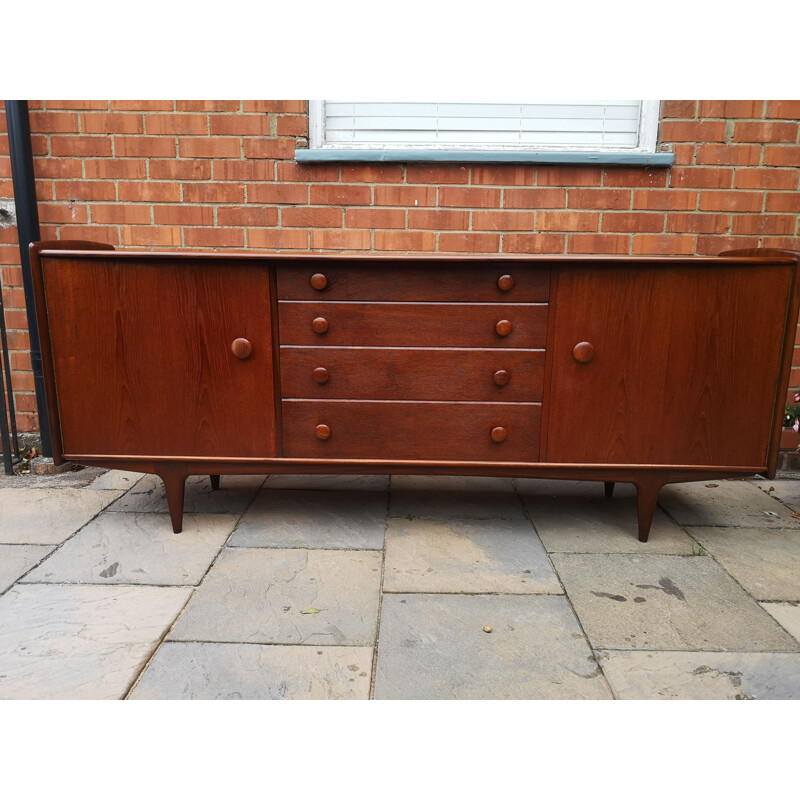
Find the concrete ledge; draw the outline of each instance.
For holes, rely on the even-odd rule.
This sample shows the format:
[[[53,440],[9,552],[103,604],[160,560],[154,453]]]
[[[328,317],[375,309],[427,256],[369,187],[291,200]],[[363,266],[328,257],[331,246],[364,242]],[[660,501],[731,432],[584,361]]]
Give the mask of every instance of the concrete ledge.
[[[72,462],[66,461],[60,465],[56,466],[53,458],[40,456],[30,460],[30,473],[36,475],[56,475],[70,470],[74,466]]]

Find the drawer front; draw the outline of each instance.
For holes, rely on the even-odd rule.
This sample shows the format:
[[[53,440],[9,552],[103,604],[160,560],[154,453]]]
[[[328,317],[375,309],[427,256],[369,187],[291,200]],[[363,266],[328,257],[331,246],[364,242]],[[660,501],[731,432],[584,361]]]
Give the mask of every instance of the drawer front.
[[[280,354],[281,394],[285,398],[392,400],[465,400],[501,402],[539,402],[542,398],[544,350],[477,349],[449,350],[425,349],[310,347],[283,347]]]
[[[547,302],[549,294],[550,273],[547,267],[534,268],[510,263],[477,262],[453,264],[430,261],[401,262],[389,261],[361,266],[351,263],[321,262],[305,262],[301,265],[278,265],[277,270],[277,293],[280,300],[334,300],[460,302]]]
[[[518,462],[537,462],[539,457],[541,405],[525,403],[473,403],[334,401],[286,400],[282,403],[285,456],[299,458]]]
[[[281,301],[279,305],[280,345],[390,347],[527,348],[541,348],[545,345],[548,309],[547,305],[519,304],[492,305],[482,304],[299,302]],[[503,336],[497,329],[508,330]]]

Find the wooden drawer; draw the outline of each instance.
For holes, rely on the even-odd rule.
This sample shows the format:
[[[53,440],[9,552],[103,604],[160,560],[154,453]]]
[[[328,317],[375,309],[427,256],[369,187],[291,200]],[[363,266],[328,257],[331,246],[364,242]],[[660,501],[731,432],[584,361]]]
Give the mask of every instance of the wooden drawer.
[[[391,400],[464,400],[500,402],[541,401],[545,352],[540,350],[482,349],[372,348],[310,347],[282,347],[280,355],[281,394],[285,398]]]
[[[391,347],[526,348],[541,348],[545,345],[548,309],[547,304],[478,304],[302,302],[281,301],[279,305],[279,339],[281,345]],[[497,325],[502,321],[510,322],[512,330],[504,337],[497,332]]]
[[[536,462],[539,456],[541,405],[532,403],[397,402],[285,400],[282,404],[285,457],[304,458],[520,462]],[[492,430],[503,427],[507,434],[504,442],[493,441]],[[326,432],[317,426],[326,426],[329,432],[328,439],[318,438]]]
[[[512,263],[498,264],[490,261],[447,264],[430,261],[401,262],[389,260],[362,266],[352,262],[307,261],[300,265],[277,265],[277,293],[280,300],[326,300],[492,302],[547,302],[549,294],[550,275],[548,267],[533,268]],[[324,285],[317,290],[310,281],[315,275],[324,277]],[[511,286],[508,280],[503,281],[504,289],[497,284],[502,276],[511,276]],[[314,282],[321,286],[323,279],[317,278]]]

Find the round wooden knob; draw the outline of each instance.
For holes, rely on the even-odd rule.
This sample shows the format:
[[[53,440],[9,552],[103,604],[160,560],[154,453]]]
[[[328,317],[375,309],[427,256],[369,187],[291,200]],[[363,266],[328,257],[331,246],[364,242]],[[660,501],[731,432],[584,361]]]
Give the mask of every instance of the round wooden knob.
[[[328,283],[327,279],[325,275],[321,273],[316,273],[312,275],[310,282],[313,288],[320,291],[324,290],[327,287]]]
[[[496,324],[495,329],[498,335],[502,337],[509,335],[512,330],[512,323],[508,320],[501,320]]]
[[[510,378],[509,373],[505,370],[500,369],[496,371],[493,376],[494,383],[499,386],[502,386],[507,384]]]
[[[583,363],[587,363],[591,361],[595,354],[595,348],[590,342],[581,342],[575,346],[573,350],[573,355],[576,361]]]
[[[320,424],[316,426],[315,431],[317,438],[321,440],[327,440],[331,434],[331,430],[329,426],[325,424]]]
[[[511,275],[505,274],[498,278],[497,284],[499,288],[503,291],[509,291],[513,288],[515,284],[515,280]]]
[[[246,338],[236,338],[231,345],[231,350],[234,356],[240,359],[246,359],[252,354],[252,345]]]
[[[493,428],[491,432],[491,437],[494,442],[499,443],[503,442],[507,437],[507,429],[501,426]]]
[[[329,374],[327,369],[323,367],[319,367],[314,369],[312,375],[313,378],[317,383],[322,384],[326,383],[329,379]]]
[[[329,326],[327,320],[323,317],[316,317],[312,322],[312,327],[315,332],[319,334],[323,334],[327,331]]]

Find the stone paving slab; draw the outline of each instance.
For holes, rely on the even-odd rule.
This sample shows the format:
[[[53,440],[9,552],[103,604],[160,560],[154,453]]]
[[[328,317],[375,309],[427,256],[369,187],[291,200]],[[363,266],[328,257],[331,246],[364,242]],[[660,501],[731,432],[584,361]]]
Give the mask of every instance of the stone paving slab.
[[[170,587],[17,585],[0,598],[0,699],[117,699],[123,697],[188,598],[191,589]]]
[[[413,518],[488,518],[525,519],[525,513],[509,479],[501,478],[446,476],[415,476],[401,475],[392,477],[389,516]]]
[[[797,512],[800,508],[800,480],[796,479],[781,479],[779,478],[771,481],[767,480],[756,482],[756,486],[771,497],[789,505],[791,509]]]
[[[418,520],[390,519],[387,527],[384,591],[391,592],[542,593],[563,594],[562,589],[550,562],[530,522],[515,520]]]
[[[251,476],[245,475],[221,476],[220,490],[212,490],[208,475],[196,475],[187,477],[185,486],[184,513],[224,513],[241,514],[253,499],[264,481],[264,475]],[[168,513],[168,509],[163,482],[158,476],[150,474],[143,478],[126,494],[108,510],[138,513]]]
[[[23,582],[46,583],[144,584],[151,585],[197,585],[224,544],[236,521],[236,516],[217,514],[189,514],[184,516],[183,532],[177,535],[172,532],[169,515],[103,512],[26,577]]]
[[[276,474],[268,476],[264,484],[263,489],[303,489],[337,491],[343,490],[360,491],[388,491],[391,478],[387,475],[322,475],[314,474],[292,475],[280,475]]]
[[[14,544],[59,544],[63,542],[122,494],[120,490],[97,490],[71,487],[54,489],[44,488],[0,489],[0,542]]]
[[[169,639],[187,641],[245,642],[271,644],[324,644],[370,646],[374,644],[377,623],[382,555],[374,551],[294,550],[227,548],[221,553],[169,635]]]
[[[126,491],[134,487],[138,481],[146,475],[143,473],[119,470],[108,470],[93,480],[88,486],[93,489],[120,489]]]
[[[695,650],[760,651],[797,651],[800,646],[709,556],[688,557],[655,555],[639,556],[612,554],[553,554],[553,562],[590,642],[595,649]]]
[[[385,492],[367,491],[275,490],[262,489],[238,525],[229,543],[233,547],[282,547],[349,549],[383,549],[388,498]]]
[[[158,651],[131,694],[130,699],[153,700],[212,699],[281,700],[301,699],[320,700],[347,699],[367,700],[369,696],[373,649],[368,647],[300,646],[190,642],[166,642]]]
[[[800,699],[800,653],[711,653],[681,652],[619,652],[600,651],[597,655],[602,669],[617,697],[621,699],[640,700],[674,699],[689,700],[783,700]]]
[[[788,631],[790,635],[800,642],[800,604],[796,603],[765,602],[760,604],[767,612],[777,620],[784,629]]]
[[[385,595],[383,600],[374,697],[379,699],[610,699],[611,694],[566,598],[562,596],[454,595],[398,595]],[[492,627],[491,634],[484,631],[486,624]]]
[[[8,588],[23,575],[54,550],[54,546],[36,545],[0,545],[0,594]]]
[[[649,541],[643,544],[638,541],[636,490],[631,484],[616,484],[613,498],[604,497],[603,482],[514,479],[514,481],[547,552],[601,553],[605,552],[691,555],[696,543],[658,507],[655,513]]]
[[[718,528],[698,527],[692,529],[692,534],[711,555],[751,594],[758,600],[777,600],[800,601],[800,529]]]
[[[670,485],[663,487],[659,495],[659,503],[679,525],[719,527],[748,527],[763,528],[800,527],[800,520],[793,518],[790,510],[758,488],[759,482],[736,480],[713,480]]]

